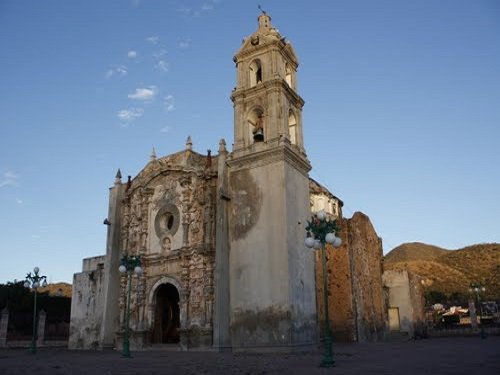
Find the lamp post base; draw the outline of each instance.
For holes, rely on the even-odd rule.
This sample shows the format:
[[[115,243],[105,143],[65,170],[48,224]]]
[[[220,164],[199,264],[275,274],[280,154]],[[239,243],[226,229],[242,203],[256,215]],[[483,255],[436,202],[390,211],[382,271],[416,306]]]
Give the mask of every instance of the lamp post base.
[[[324,356],[320,364],[320,367],[335,367],[335,361],[333,357],[332,348],[332,337],[328,333],[325,337],[324,343],[325,347]]]

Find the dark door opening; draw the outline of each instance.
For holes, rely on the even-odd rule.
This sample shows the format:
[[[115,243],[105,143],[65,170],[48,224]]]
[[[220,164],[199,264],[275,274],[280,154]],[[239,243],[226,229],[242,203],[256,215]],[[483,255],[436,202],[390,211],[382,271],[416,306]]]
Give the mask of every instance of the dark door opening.
[[[153,343],[179,343],[180,314],[179,309],[179,294],[177,288],[173,285],[168,283],[159,286],[156,293],[155,316],[154,326],[152,338]]]

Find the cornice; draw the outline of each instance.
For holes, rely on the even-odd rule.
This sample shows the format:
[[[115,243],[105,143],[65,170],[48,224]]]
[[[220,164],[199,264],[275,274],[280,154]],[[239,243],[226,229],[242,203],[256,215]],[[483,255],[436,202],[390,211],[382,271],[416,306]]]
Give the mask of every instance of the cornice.
[[[288,98],[292,101],[298,104],[301,109],[306,102],[286,83],[284,79],[280,77],[281,78],[276,78],[262,82],[253,87],[249,88],[238,88],[233,91],[231,95],[231,99],[234,103],[238,100],[250,99],[261,96],[271,91],[275,90],[280,91],[284,91]]]
[[[300,155],[287,144],[282,144],[276,147],[268,148],[252,152],[251,147],[231,153],[227,160],[228,167],[234,171],[242,169],[252,169],[279,162],[285,162],[289,164],[305,176],[308,177],[308,173],[311,169],[311,166],[307,158],[307,157]]]

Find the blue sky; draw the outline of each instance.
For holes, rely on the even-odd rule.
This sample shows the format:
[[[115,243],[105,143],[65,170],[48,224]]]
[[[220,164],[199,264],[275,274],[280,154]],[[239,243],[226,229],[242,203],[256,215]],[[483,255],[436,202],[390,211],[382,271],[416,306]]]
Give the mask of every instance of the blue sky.
[[[72,274],[81,270],[81,258],[104,254],[107,228],[101,223],[107,215],[108,190],[119,167],[124,175],[135,176],[148,161],[153,145],[160,157],[183,149],[188,135],[192,135],[195,151],[217,150],[220,137],[232,144],[233,112],[229,95],[236,82],[233,56],[244,38],[257,29],[258,3],[271,15],[273,24],[291,41],[299,57],[298,90],[306,102],[303,113],[306,150],[313,167],[311,175],[345,201],[345,217],[359,210],[369,215],[387,251],[404,242],[420,241],[451,249],[482,242],[500,242],[500,42],[500,2],[492,0],[464,1],[299,1],[269,0],[255,1],[203,0],[41,1],[5,0],[0,2],[0,70],[1,74],[0,99],[0,282],[22,279],[36,264],[51,282],[72,280]]]

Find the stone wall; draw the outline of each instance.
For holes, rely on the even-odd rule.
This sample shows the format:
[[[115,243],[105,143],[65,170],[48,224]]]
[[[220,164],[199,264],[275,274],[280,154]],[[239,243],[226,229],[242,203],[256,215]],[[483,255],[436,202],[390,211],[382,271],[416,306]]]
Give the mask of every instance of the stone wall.
[[[396,322],[391,323],[392,330],[396,330],[398,325],[400,332],[406,333],[409,337],[413,337],[423,335],[425,327],[424,305],[423,288],[421,282],[421,278],[405,270],[388,270],[383,273],[383,280],[384,286],[387,290],[387,302],[388,308],[397,309],[399,317],[399,324]],[[395,315],[393,319],[397,319]]]
[[[327,267],[329,274],[328,286],[329,290],[328,302],[329,306],[329,313],[334,339],[342,341],[373,341],[382,339],[385,335],[386,325],[386,311],[382,280],[382,247],[381,242],[368,217],[360,212],[356,212],[351,219],[339,219],[340,229],[338,234],[342,241],[342,246],[336,249],[327,245]],[[321,323],[324,319],[322,276],[322,265],[319,251],[316,257],[316,271],[318,309]]]
[[[383,254],[382,243],[371,223],[369,217],[362,213],[356,212],[348,222],[349,246],[351,261],[353,298],[356,311],[357,335],[358,342],[379,340],[384,338],[386,323],[386,310],[382,279],[382,262]]]
[[[83,260],[82,272],[74,275],[72,296],[70,329],[68,347],[71,349],[97,349],[100,344],[101,327],[104,310],[104,268],[105,256],[98,256],[100,257],[87,258]]]

